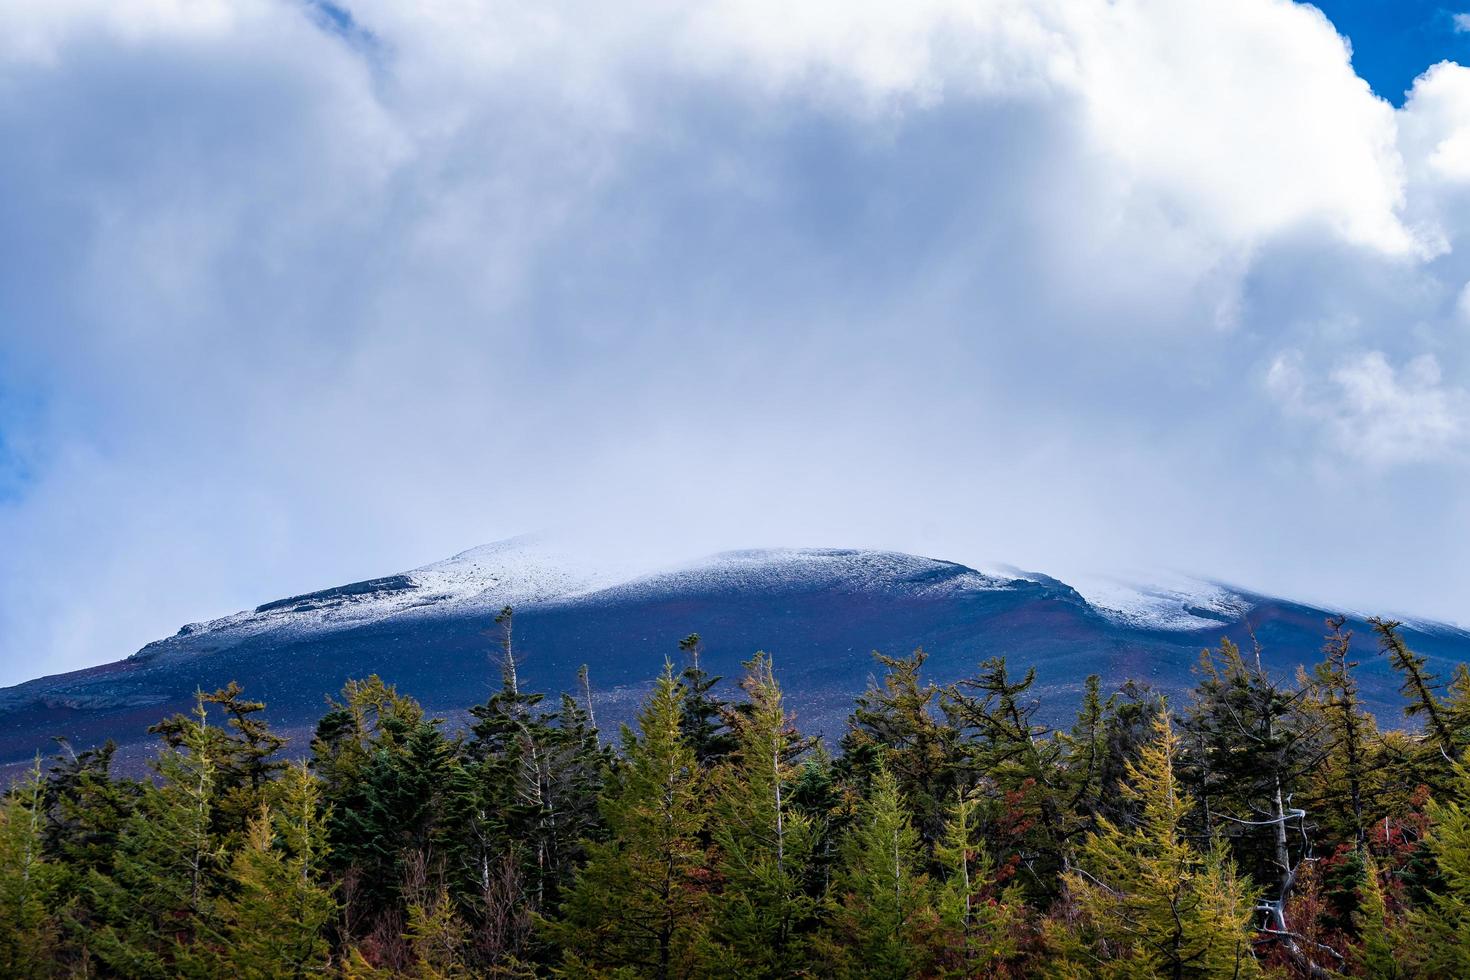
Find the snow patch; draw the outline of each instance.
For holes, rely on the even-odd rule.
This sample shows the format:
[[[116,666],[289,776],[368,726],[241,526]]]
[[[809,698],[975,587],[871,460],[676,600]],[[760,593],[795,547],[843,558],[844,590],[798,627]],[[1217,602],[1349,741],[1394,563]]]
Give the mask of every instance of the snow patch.
[[[1164,584],[1141,585],[1131,581],[1103,576],[1084,576],[1067,580],[1099,613],[1119,624],[1135,628],[1168,631],[1196,631],[1217,628],[1240,619],[1255,605],[1249,598],[1218,584],[1181,576],[1170,576]]]

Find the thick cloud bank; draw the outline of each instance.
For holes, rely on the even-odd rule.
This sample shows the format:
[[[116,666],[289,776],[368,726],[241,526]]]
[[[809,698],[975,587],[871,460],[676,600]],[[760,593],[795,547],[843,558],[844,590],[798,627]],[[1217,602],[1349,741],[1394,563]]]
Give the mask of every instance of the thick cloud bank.
[[[0,9],[0,534],[0,683],[116,657],[181,624],[289,593],[418,564],[537,526],[573,526],[605,548],[680,556],[736,545],[874,545],[1068,571],[1170,565],[1307,598],[1468,620],[1470,398],[1470,68],[1429,67],[1397,111],[1353,73],[1348,46],[1315,8],[1282,0],[1021,0],[594,2],[199,0],[22,0]]]

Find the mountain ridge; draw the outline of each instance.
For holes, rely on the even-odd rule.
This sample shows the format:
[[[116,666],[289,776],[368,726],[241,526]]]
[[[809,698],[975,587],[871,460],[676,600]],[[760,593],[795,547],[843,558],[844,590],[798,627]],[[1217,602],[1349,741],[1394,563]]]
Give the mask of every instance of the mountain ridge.
[[[420,568],[273,600],[227,616],[188,625],[121,660],[0,689],[0,765],[47,750],[50,735],[63,735],[80,747],[111,737],[126,745],[142,745],[148,723],[187,706],[194,692],[236,680],[269,705],[272,722],[302,734],[346,679],[377,673],[440,713],[453,714],[482,699],[496,680],[485,632],[502,606],[515,606],[524,678],[545,690],[568,688],[578,666],[586,662],[612,719],[621,719],[685,634],[702,633],[712,669],[728,675],[759,648],[773,653],[793,704],[810,722],[833,733],[872,671],[871,651],[900,655],[922,645],[930,653],[929,674],[940,683],[962,676],[988,655],[1007,655],[1015,668],[1037,667],[1038,688],[1060,719],[1088,673],[1100,673],[1109,687],[1134,678],[1173,693],[1188,688],[1199,650],[1226,635],[1240,643],[1260,639],[1272,669],[1288,671],[1317,660],[1323,620],[1334,611],[1199,580],[1143,589],[1087,583],[1088,594],[1052,576],[999,566],[984,569],[903,552],[836,548],[744,549],[665,567],[591,563],[559,545],[527,536],[473,548]],[[1432,658],[1446,663],[1470,661],[1470,633],[1448,624],[1412,624],[1410,639]],[[1393,678],[1380,658],[1363,654],[1365,689],[1376,711],[1393,711]],[[1363,617],[1349,616],[1362,632]]]

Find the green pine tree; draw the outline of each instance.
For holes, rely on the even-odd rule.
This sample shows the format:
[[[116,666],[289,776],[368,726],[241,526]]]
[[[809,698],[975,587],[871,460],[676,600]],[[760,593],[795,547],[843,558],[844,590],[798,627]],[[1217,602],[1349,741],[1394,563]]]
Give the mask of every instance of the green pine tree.
[[[1358,892],[1359,903],[1357,911],[1353,915],[1353,922],[1358,931],[1359,939],[1353,956],[1359,975],[1374,980],[1399,980],[1404,974],[1399,965],[1394,924],[1390,920],[1388,903],[1378,863],[1369,855],[1365,855],[1363,866],[1363,878]]]
[[[806,890],[809,866],[816,835],[811,817],[795,808],[790,798],[805,742],[791,725],[769,656],[759,653],[747,664],[742,686],[749,700],[746,709],[733,718],[737,745],[727,764],[716,774],[717,792],[713,815],[713,839],[719,856],[716,868],[724,884],[714,906],[715,936],[723,944],[723,963],[748,976],[790,976],[801,967],[808,934],[816,913],[816,901]]]
[[[701,837],[707,825],[707,778],[681,725],[685,692],[668,663],[638,715],[639,733],[623,728],[623,760],[616,783],[604,795],[602,807],[609,839],[587,843],[588,860],[563,904],[562,917],[548,926],[547,935],[565,951],[564,971],[571,975],[637,975],[664,979],[704,975],[708,969],[707,913],[709,898]]]
[[[881,681],[871,679],[867,690],[857,698],[841,743],[843,753],[835,765],[850,794],[859,797],[867,795],[879,768],[888,770],[910,811],[927,855],[942,833],[949,800],[955,783],[954,729],[936,717],[935,705],[941,691],[933,684],[924,680],[922,671],[928,655],[920,648],[907,657],[893,658],[874,652],[874,659],[885,669]]]
[[[842,849],[842,859],[828,896],[828,926],[816,946],[827,969],[839,977],[900,977],[925,975],[937,959],[937,917],[933,909],[930,882],[923,870],[921,841],[902,799],[896,778],[881,765],[873,778],[871,789],[847,834]]]
[[[1410,913],[1406,947],[1411,961],[1422,976],[1443,977],[1470,977],[1470,767],[1470,752],[1454,766],[1447,790],[1428,804],[1429,830],[1426,842],[1438,875],[1437,888],[1428,895],[1425,903]]]
[[[219,743],[209,724],[201,697],[193,718],[186,723],[154,763],[159,785],[146,787],[135,809],[123,827],[110,871],[92,871],[87,885],[97,918],[84,939],[92,954],[114,973],[137,978],[170,976],[191,962],[195,937],[207,929],[224,850],[213,824],[218,772],[214,755]]]
[[[1023,897],[1018,886],[1003,887],[997,880],[994,862],[979,834],[981,802],[975,793],[959,793],[944,832],[936,855],[945,877],[938,894],[937,909],[945,934],[946,953],[943,973],[952,976],[993,976],[1020,951],[1017,936],[1022,917]]]
[[[1054,895],[1069,848],[1069,823],[1063,760],[1066,743],[1054,737],[1036,719],[1040,704],[1028,695],[1035,682],[1035,670],[1028,670],[1018,681],[1012,678],[1004,657],[985,660],[977,676],[960,680],[945,690],[941,706],[959,737],[956,763],[969,780],[979,781],[988,791],[992,821],[1006,829],[995,836],[1003,857],[1015,859],[1024,871],[1024,883],[1035,895]],[[1090,724],[1100,728],[1101,717]],[[1088,734],[1089,748],[1095,735]]]
[[[255,980],[320,976],[326,973],[329,950],[326,931],[337,911],[335,899],[325,877],[327,852],[326,821],[316,780],[303,765],[289,766],[281,782],[278,805],[273,809],[265,805],[249,825],[245,840],[228,869],[229,893],[216,907],[214,932],[218,939],[210,972]]]
[[[709,767],[726,757],[736,746],[736,737],[727,724],[731,706],[712,692],[723,678],[705,670],[701,662],[704,647],[699,633],[691,633],[679,642],[679,649],[687,662],[679,677],[685,692],[681,725],[701,766]]]
[[[45,785],[38,757],[31,771],[14,783],[0,805],[0,977],[45,977],[57,972],[56,956],[59,945],[58,911],[62,868],[44,859]]]

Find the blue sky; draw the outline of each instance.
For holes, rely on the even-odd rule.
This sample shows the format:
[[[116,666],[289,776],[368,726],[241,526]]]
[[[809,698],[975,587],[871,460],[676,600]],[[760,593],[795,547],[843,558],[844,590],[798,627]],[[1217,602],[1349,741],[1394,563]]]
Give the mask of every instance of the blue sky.
[[[1353,44],[1353,67],[1380,95],[1398,105],[1417,77],[1430,65],[1442,60],[1465,61],[1470,54],[1470,33],[1457,26],[1454,15],[1466,12],[1455,6],[1429,0],[1323,0],[1317,5]]]
[[[1455,9],[1397,2],[1309,7],[1283,0],[840,0],[556,3],[245,0],[25,0],[0,11],[0,478],[0,682],[117,658],[182,625],[297,592],[399,570],[535,528],[572,527],[594,548],[676,559],[734,546],[885,546],[975,563],[1009,562],[1059,575],[1179,569],[1305,599],[1470,622],[1470,498],[1470,72]]]

